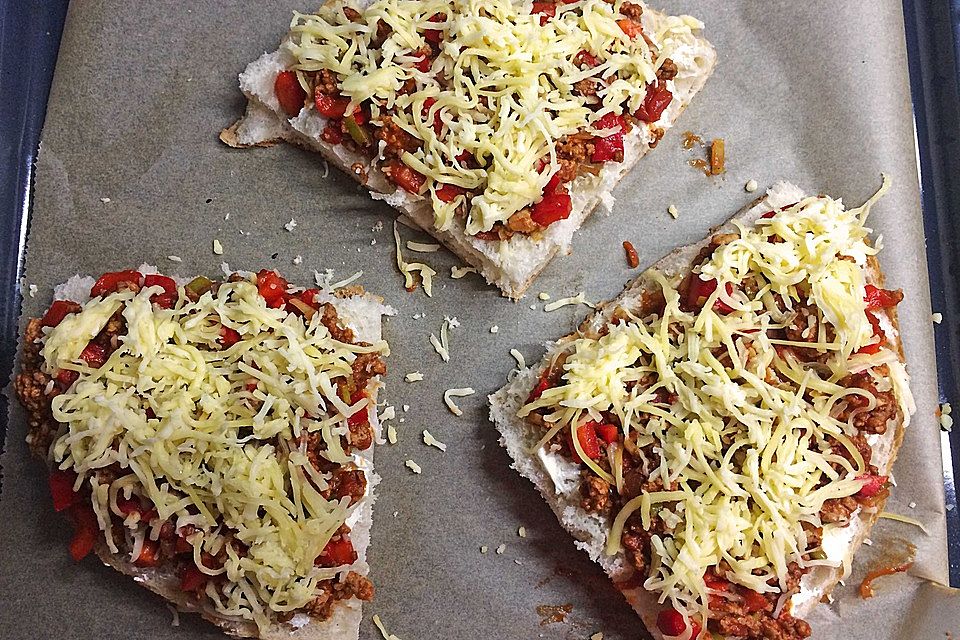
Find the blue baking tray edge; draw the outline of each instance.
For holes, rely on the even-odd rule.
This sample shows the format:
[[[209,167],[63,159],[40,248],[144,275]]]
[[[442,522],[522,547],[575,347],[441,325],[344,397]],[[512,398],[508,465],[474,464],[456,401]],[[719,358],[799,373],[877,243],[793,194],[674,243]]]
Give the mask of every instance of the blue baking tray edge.
[[[960,50],[960,0],[903,0],[906,38],[910,67],[925,231],[928,239],[927,254],[933,308],[944,315],[944,322],[935,328],[941,402],[958,403],[957,373],[960,362],[960,317],[956,286],[958,241],[960,234],[960,186],[955,186],[951,177],[960,175],[960,96],[956,61]],[[0,149],[3,155],[0,165],[0,285],[5,293],[0,295],[0,379],[8,380],[13,368],[17,345],[18,319],[22,297],[21,274],[33,184],[33,170],[68,2],[64,0],[31,0],[15,3],[0,3],[0,96]],[[951,584],[960,587],[960,514],[956,508],[958,471],[960,467],[960,429],[942,436]],[[7,398],[0,393],[0,442],[4,441],[7,424]]]

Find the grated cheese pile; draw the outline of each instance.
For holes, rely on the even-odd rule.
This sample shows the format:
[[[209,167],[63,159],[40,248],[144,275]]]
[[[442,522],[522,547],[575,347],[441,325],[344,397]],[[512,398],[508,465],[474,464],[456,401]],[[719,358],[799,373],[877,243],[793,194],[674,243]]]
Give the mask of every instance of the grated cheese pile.
[[[263,629],[277,614],[301,608],[314,597],[318,581],[336,575],[336,569],[314,567],[314,561],[354,509],[346,497],[334,502],[321,496],[330,475],[321,473],[306,459],[306,441],[296,444],[300,434],[319,433],[327,449],[321,454],[337,464],[357,462],[340,447],[348,416],[368,409],[366,399],[349,405],[350,390],[337,383],[352,378],[351,365],[359,353],[389,352],[385,341],[364,347],[334,340],[316,313],[309,321],[267,306],[253,282],[222,283],[216,293],[209,292],[190,303],[182,288],[175,309],[160,309],[149,302],[160,287],[115,293],[88,301],[79,314],[69,316],[46,336],[42,353],[47,372],[68,368],[81,372],[78,381],[52,401],[53,417],[66,426],[52,447],[59,468],[72,469],[93,489],[93,507],[112,553],[119,552],[109,513],[118,514],[117,495],[134,493],[152,501],[162,522],[172,518],[178,528],[191,524],[200,531],[189,537],[197,567],[206,574],[225,574],[225,583],[208,582],[205,591],[220,614],[252,619]],[[101,369],[89,369],[78,356],[120,307],[129,331]],[[96,482],[96,471],[117,463],[126,474],[109,485]],[[210,570],[199,560],[203,551],[215,555],[225,547],[228,559],[222,569]],[[226,349],[218,345],[222,325],[238,332],[242,339]],[[135,553],[146,535],[156,541],[160,527],[142,527],[132,534]],[[249,548],[242,558],[229,543],[229,533]],[[251,379],[259,382],[253,391],[246,386]]]
[[[583,337],[570,342],[561,382],[521,409],[520,416],[547,407],[546,422],[552,426],[539,445],[568,428],[576,451],[596,473],[621,490],[623,485],[622,454],[614,446],[608,472],[584,454],[575,430],[588,420],[604,421],[601,411],[617,415],[625,437],[634,441],[651,480],[662,479],[665,490],[643,493],[629,500],[613,520],[606,553],[617,554],[626,519],[636,512],[647,530],[654,515],[662,519],[667,533],[651,536],[651,566],[643,587],[657,592],[685,615],[707,619],[709,598],[703,575],[722,560],[730,564],[726,579],[759,592],[785,591],[789,563],[839,565],[836,560],[803,560],[808,550],[802,522],[821,527],[819,514],[825,500],[857,494],[864,482],[855,478],[866,471],[864,461],[849,437],[858,432],[852,425],[856,411],[843,423],[833,417],[851,394],[865,395],[871,409],[877,401],[870,392],[837,384],[847,373],[867,371],[881,391],[893,390],[905,422],[913,409],[907,375],[895,351],[885,344],[872,354],[854,352],[876,341],[866,314],[864,270],[868,256],[875,254],[865,224],[871,206],[889,186],[885,178],[883,188],[863,206],[845,211],[841,202],[824,197],[808,198],[754,224],[740,224],[738,238],[720,246],[699,270],[704,280],[715,277],[719,283],[699,312],[682,311],[677,278],[648,271],[648,285],[663,292],[666,306],[661,314],[608,325],[606,334]],[[817,309],[819,333],[806,345],[829,355],[825,365],[803,363],[774,346],[798,344],[772,338],[767,331],[789,326],[799,304]],[[676,401],[666,410],[656,396],[660,390],[676,395]],[[726,314],[714,310],[718,299],[733,309]],[[744,280],[760,284],[749,296],[744,289]],[[849,452],[832,449],[827,438],[831,437]],[[886,364],[887,376],[873,368]],[[828,335],[824,319],[836,329]],[[824,532],[839,525],[824,525]]]
[[[386,106],[395,124],[424,142],[422,149],[402,153],[402,162],[435,182],[428,188],[438,229],[449,229],[458,206],[468,205],[467,234],[486,231],[540,198],[545,186],[560,166],[556,154],[557,140],[582,130],[597,133],[592,124],[608,113],[635,113],[643,103],[647,84],[656,80],[656,72],[678,41],[703,25],[690,17],[668,19],[662,33],[648,33],[661,47],[653,51],[644,37],[629,38],[617,22],[622,1],[586,0],[556,4],[556,16],[541,23],[541,14],[531,12],[531,4],[506,0],[378,0],[364,9],[356,21],[349,20],[338,3],[325,4],[316,15],[295,14],[286,48],[294,57],[302,86],[310,88],[303,73],[328,69],[338,75],[342,91],[355,105],[370,99],[374,121]],[[575,82],[598,77],[599,110],[588,108],[586,98],[574,92]],[[446,203],[436,195],[437,182],[480,191],[468,204],[462,194]],[[413,67],[430,46],[426,33],[435,34],[441,51],[426,72]],[[597,66],[581,70],[573,59],[583,50],[598,58]],[[382,44],[377,41],[377,24],[381,20],[393,30]],[[485,168],[477,168],[456,158],[467,151]],[[397,93],[409,79],[415,82],[414,91]],[[434,130],[434,116],[443,124],[439,132]],[[538,173],[540,160],[547,160],[547,168]]]

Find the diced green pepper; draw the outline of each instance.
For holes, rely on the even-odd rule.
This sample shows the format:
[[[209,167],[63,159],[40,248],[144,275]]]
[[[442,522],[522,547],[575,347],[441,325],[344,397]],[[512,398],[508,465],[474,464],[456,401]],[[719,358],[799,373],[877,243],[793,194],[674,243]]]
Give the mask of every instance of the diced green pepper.
[[[363,147],[369,146],[371,139],[369,132],[361,125],[356,120],[354,116],[347,116],[344,120],[345,127],[348,133],[357,144]]]
[[[202,295],[208,291],[213,287],[214,283],[212,280],[203,276],[198,276],[189,282],[185,287],[187,291],[198,296]]]

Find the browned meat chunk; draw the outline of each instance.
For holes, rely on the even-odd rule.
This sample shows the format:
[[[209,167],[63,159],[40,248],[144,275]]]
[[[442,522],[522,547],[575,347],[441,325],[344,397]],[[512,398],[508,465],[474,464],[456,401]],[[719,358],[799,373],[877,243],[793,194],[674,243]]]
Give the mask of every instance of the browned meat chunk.
[[[847,497],[832,499],[825,501],[820,514],[822,522],[827,523],[844,523],[848,521],[851,514],[856,510],[859,505],[855,498],[848,496]]]
[[[893,393],[889,391],[881,392],[877,390],[874,380],[868,373],[864,372],[848,376],[840,380],[839,384],[848,388],[857,388],[865,390],[876,398],[877,404],[875,408],[868,411],[863,408],[869,405],[868,398],[858,395],[851,395],[846,398],[847,408],[837,416],[839,420],[846,421],[853,412],[857,412],[851,424],[859,430],[867,433],[884,434],[887,429],[887,423],[897,415],[898,407],[896,399]],[[878,373],[887,373],[878,367]]]
[[[606,511],[610,508],[611,500],[610,493],[611,485],[601,478],[597,476],[591,471],[585,470],[581,475],[580,494],[581,492],[581,507],[588,512],[597,513],[601,513]]]
[[[638,21],[641,19],[643,11],[642,5],[626,2],[622,4],[620,11],[623,16]]]
[[[354,335],[351,329],[342,327],[335,307],[331,304],[325,303],[322,307],[321,323],[327,328],[334,340],[342,342],[351,343],[354,339]]]
[[[513,231],[521,233],[529,234],[541,229],[541,226],[534,221],[531,217],[529,208],[524,208],[513,214],[507,221],[507,228]]]
[[[370,379],[376,376],[385,374],[387,370],[385,363],[381,357],[375,353],[366,353],[364,354],[359,354],[354,361],[352,367],[354,379],[353,382],[354,389],[364,389]]]
[[[675,78],[678,72],[678,68],[674,62],[669,58],[665,59],[657,73],[658,80],[664,82]]]
[[[373,598],[374,588],[369,579],[354,572],[349,572],[342,582],[335,579],[325,580],[318,584],[318,596],[304,607],[305,611],[319,620],[329,619],[337,602],[355,597],[360,600],[369,601]]]
[[[326,499],[331,499],[338,500],[344,497],[348,497],[351,505],[357,502],[363,497],[367,484],[365,476],[362,471],[355,469],[339,468],[334,472],[332,477],[329,482],[329,488],[322,493]]]

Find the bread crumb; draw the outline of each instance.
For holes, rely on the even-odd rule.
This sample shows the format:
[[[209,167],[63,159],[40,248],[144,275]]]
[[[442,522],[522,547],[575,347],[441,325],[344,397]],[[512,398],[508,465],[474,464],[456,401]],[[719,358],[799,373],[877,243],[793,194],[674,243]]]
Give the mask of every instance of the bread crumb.
[[[297,226],[297,222],[293,217],[289,222],[284,225],[284,227],[288,232],[292,232]]]
[[[538,294],[538,298],[543,301],[546,301],[551,299],[551,295],[545,292],[542,292]]]
[[[435,439],[433,435],[427,430],[423,430],[422,435],[424,444],[428,446],[432,446],[446,453],[447,445]]]
[[[215,255],[223,255],[223,247],[221,243],[218,239],[214,239],[212,245],[212,250]]]
[[[506,544],[504,543],[497,547],[496,552],[498,555],[502,555],[505,552],[506,548]]]
[[[410,406],[405,404],[401,407],[404,412],[408,412],[410,408]]]
[[[421,474],[422,468],[415,462],[411,459],[407,459],[404,464],[415,474]]]
[[[536,309],[536,305],[534,304],[532,304],[528,307],[532,310],[534,310]]]
[[[302,264],[303,260],[302,256],[298,254],[298,255],[293,258],[292,262],[294,265],[298,265]]]
[[[422,373],[418,371],[417,371],[406,374],[404,378],[406,382],[411,383],[421,381],[425,378]]]
[[[667,210],[668,214],[674,219],[677,219],[679,214],[677,207],[672,204],[668,206]]]
[[[749,193],[755,192],[758,188],[758,184],[755,179],[751,179],[746,182],[744,187],[745,191]]]
[[[38,291],[38,287],[34,284],[29,284],[28,289],[29,297],[34,298],[35,296]]]
[[[911,509],[915,509],[917,505],[917,503],[913,501],[911,501],[908,505],[909,508]],[[578,436],[579,438],[579,433]]]
[[[489,330],[491,334],[497,334],[499,330],[499,327],[496,325],[492,325]]]
[[[932,314],[932,320],[934,324],[941,324],[943,319],[943,317],[942,313],[936,312]]]
[[[388,425],[387,430],[387,439],[390,444],[396,444],[398,440],[397,435],[396,428],[392,425]]]
[[[525,527],[521,526],[518,529],[518,536],[521,538],[526,538],[526,531]]]
[[[377,242],[375,238],[372,238],[370,242],[370,244],[371,246],[376,245],[376,241]]]
[[[480,550],[481,554],[485,554],[488,552],[488,548],[486,545],[482,545],[480,548]]]
[[[590,640],[603,640],[603,634],[602,632],[598,632],[590,636]]]
[[[108,197],[102,197],[101,196],[100,201],[105,204],[111,202],[111,199]]]

